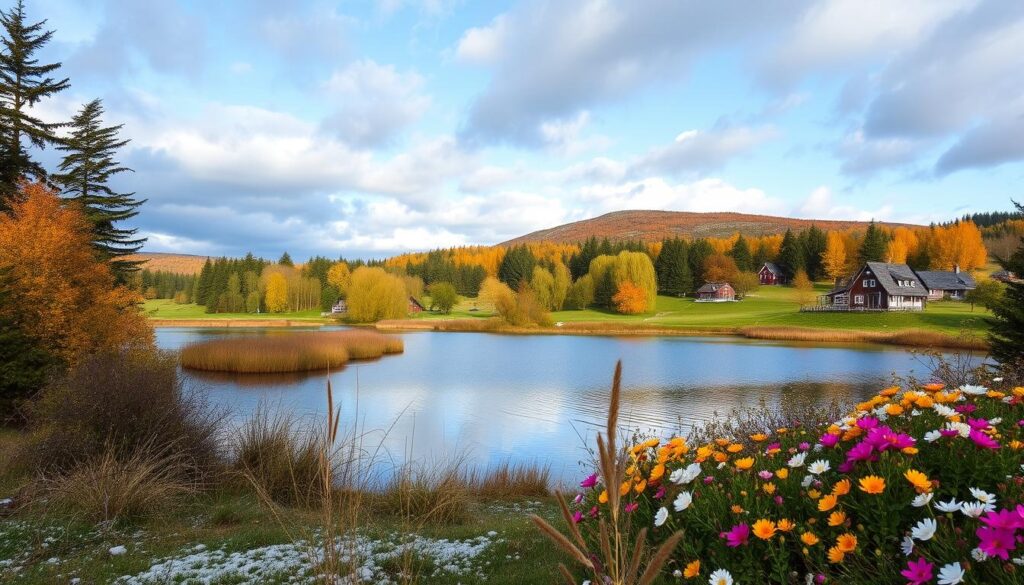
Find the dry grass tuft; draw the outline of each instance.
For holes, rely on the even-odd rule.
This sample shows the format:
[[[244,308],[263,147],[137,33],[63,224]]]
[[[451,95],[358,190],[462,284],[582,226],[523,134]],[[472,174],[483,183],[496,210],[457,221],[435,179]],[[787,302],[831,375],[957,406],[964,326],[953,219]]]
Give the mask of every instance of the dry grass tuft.
[[[315,371],[341,367],[351,359],[373,359],[388,354],[401,353],[404,347],[401,339],[372,331],[350,330],[326,332],[290,332],[286,333],[211,340],[186,345],[180,352],[180,359],[183,367],[196,370],[241,373],[273,373]]]
[[[168,509],[175,500],[195,491],[195,486],[181,480],[185,475],[179,458],[154,455],[145,451],[139,451],[126,457],[119,457],[114,449],[108,449],[100,455],[87,459],[68,472],[54,477],[45,477],[41,480],[42,488],[58,508],[81,515],[94,522],[142,518],[157,515]]]
[[[302,428],[292,416],[278,413],[271,413],[263,407],[257,409],[235,433],[233,442],[234,468],[245,477],[260,496],[276,504],[288,505],[313,506],[329,495],[329,487],[325,487],[322,477],[321,454],[325,448],[323,434],[315,429]]]
[[[910,329],[891,332],[824,329],[793,327],[749,326],[738,329],[739,333],[747,338],[786,341],[830,342],[845,343],[876,343],[907,346],[977,350],[983,351],[988,349],[988,344],[983,338],[965,334],[955,336],[935,331],[918,329]]]
[[[427,467],[415,468],[411,465],[406,465],[397,470],[391,480],[377,496],[377,505],[383,512],[396,515],[406,521],[422,525],[426,524],[446,526],[461,524],[468,519],[468,488],[460,472],[458,463],[433,469]]]
[[[550,495],[550,466],[504,463],[484,471],[472,470],[465,475],[464,481],[469,491],[475,495],[486,498],[542,497]]]

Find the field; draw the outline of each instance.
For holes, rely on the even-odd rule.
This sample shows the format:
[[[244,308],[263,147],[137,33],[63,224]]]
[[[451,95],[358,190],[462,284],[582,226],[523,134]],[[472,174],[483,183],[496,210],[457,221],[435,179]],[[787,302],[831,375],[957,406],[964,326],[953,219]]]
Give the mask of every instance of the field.
[[[177,304],[168,299],[151,299],[144,302],[143,309],[147,316],[152,319],[169,320],[274,320],[308,321],[315,324],[324,322],[319,310],[311,310],[294,312],[253,314],[249,313],[205,313],[205,307],[194,304]]]
[[[159,253],[138,253],[127,257],[128,260],[139,261],[144,261],[143,268],[153,271],[162,271],[183,274],[198,274],[207,260],[207,256],[202,256],[183,254]]]

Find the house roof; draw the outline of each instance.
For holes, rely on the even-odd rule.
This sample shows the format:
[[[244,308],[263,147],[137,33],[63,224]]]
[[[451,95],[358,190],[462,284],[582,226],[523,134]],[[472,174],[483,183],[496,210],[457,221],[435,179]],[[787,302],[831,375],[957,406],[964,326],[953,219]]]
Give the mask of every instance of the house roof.
[[[917,273],[924,285],[930,290],[970,290],[974,289],[976,285],[974,279],[968,274],[962,272],[944,271],[918,271]]]
[[[782,272],[778,265],[777,265],[772,262],[765,262],[762,268],[767,268],[771,273],[781,276]]]
[[[927,291],[917,274],[905,264],[894,264],[879,262],[866,262],[867,268],[871,270],[873,276],[889,295],[895,295],[919,297],[927,297]],[[913,283],[913,286],[899,285],[900,281]]]
[[[697,289],[696,293],[712,293],[716,292],[721,288],[727,286],[732,287],[728,283],[722,282],[717,282],[713,283],[709,282]]]

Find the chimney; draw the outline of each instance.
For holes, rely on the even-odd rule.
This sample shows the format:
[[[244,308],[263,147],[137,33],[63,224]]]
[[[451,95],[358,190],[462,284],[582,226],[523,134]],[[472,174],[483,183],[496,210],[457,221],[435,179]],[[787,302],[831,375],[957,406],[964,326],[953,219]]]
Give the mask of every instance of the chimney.
[[[958,264],[954,264],[953,270],[954,274],[959,274],[960,272],[960,268]]]

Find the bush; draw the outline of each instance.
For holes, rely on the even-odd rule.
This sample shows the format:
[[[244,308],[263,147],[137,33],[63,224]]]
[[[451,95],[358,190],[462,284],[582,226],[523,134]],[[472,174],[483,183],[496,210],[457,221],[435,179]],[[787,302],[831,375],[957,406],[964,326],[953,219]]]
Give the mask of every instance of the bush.
[[[325,495],[321,456],[325,446],[323,433],[314,428],[301,428],[295,419],[288,415],[270,412],[263,408],[258,408],[235,433],[233,443],[233,467],[254,487],[261,498],[280,504],[310,506],[317,505]]]
[[[122,461],[130,461],[144,452],[176,459],[175,470],[190,480],[201,480],[218,468],[218,439],[222,414],[209,408],[200,390],[185,386],[178,373],[175,355],[163,352],[121,352],[98,354],[87,358],[43,390],[30,415],[31,435],[22,457],[34,468],[52,474],[64,474],[83,462],[94,462],[108,455]]]
[[[405,520],[423,524],[444,525],[452,525],[465,522],[468,517],[467,490],[466,483],[460,475],[457,464],[430,469],[414,469],[410,464],[397,469],[394,476],[379,495],[379,505],[382,511],[399,516]]]
[[[436,308],[441,312],[445,314],[449,314],[458,301],[458,295],[454,286],[448,282],[435,282],[430,285],[429,290],[431,301],[431,308]]]
[[[404,282],[400,277],[390,274],[381,268],[364,266],[356,269],[352,274],[347,290],[347,318],[353,322],[362,323],[374,322],[379,320],[406,317],[408,310],[408,297]]]
[[[709,575],[723,577],[726,571],[739,583],[931,583],[938,576],[966,571],[968,583],[1020,583],[1020,569],[1008,561],[1023,556],[1024,518],[1024,471],[1021,467],[1021,450],[1024,446],[1024,386],[1002,391],[971,385],[949,390],[936,382],[906,389],[888,388],[832,422],[818,425],[812,416],[783,417],[800,424],[765,428],[748,424],[719,426],[710,438],[650,439],[624,451],[627,465],[609,488],[621,496],[620,508],[611,511],[608,502],[616,502],[596,473],[581,483],[584,488],[573,520],[589,535],[595,530],[596,520],[617,513],[630,517],[634,538],[659,543],[682,532],[687,536],[674,551],[665,569],[707,582]],[[769,416],[761,421],[766,425],[779,423]]]

